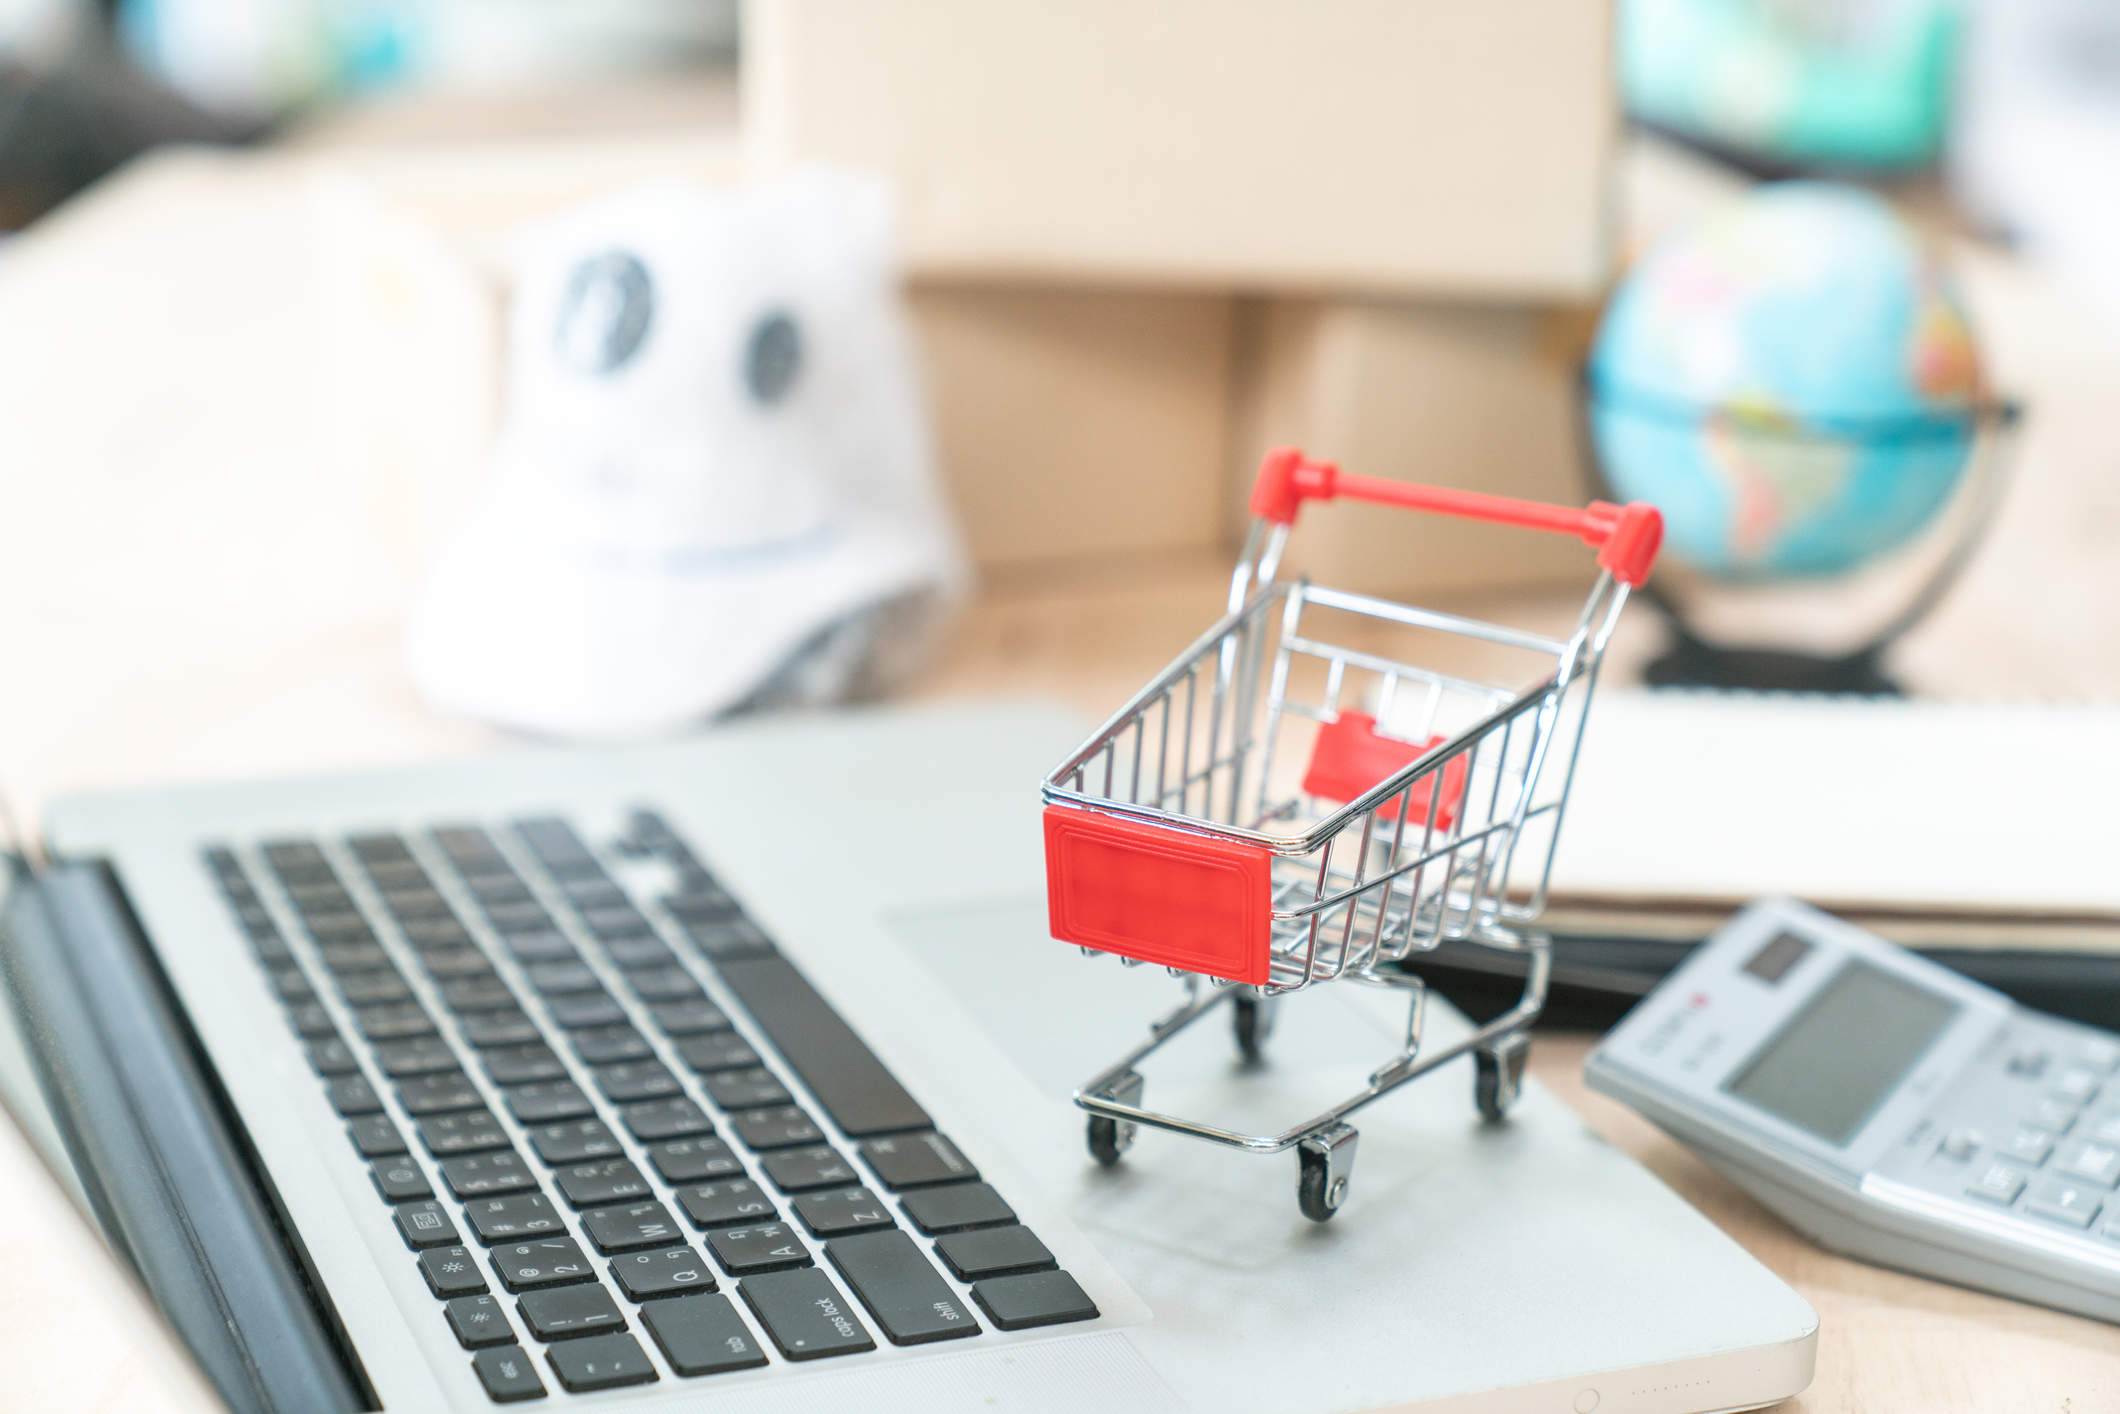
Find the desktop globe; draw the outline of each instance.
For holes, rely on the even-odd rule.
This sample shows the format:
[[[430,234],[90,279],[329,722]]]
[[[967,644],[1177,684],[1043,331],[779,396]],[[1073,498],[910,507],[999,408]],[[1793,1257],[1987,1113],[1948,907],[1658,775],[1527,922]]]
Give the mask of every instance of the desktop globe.
[[[1713,212],[1655,246],[1623,282],[1600,327],[1588,370],[1590,430],[1603,477],[1617,498],[1648,500],[1664,512],[1669,550],[1712,585],[1748,587],[1853,576],[1917,542],[1965,483],[1987,412],[1973,331],[1944,269],[1924,242],[1880,199],[1849,187],[1801,182],[1765,186]],[[1726,659],[1720,666],[1671,669],[1673,679],[1747,680],[1747,671]],[[1693,635],[1666,596],[1693,657],[1717,652]],[[1804,655],[1768,652],[1787,671]],[[1860,651],[1873,660],[1881,641]]]

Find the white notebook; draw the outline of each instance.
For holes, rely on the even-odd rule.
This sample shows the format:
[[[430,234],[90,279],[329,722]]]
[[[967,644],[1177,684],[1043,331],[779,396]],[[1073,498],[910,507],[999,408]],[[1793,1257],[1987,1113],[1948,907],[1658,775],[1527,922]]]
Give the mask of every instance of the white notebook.
[[[1851,916],[1905,943],[2120,947],[2120,708],[2114,705],[1908,701],[1669,690],[1612,690],[1594,703],[1555,869],[1548,927],[1643,936],[1701,936],[1696,927],[1763,893],[1788,893]]]

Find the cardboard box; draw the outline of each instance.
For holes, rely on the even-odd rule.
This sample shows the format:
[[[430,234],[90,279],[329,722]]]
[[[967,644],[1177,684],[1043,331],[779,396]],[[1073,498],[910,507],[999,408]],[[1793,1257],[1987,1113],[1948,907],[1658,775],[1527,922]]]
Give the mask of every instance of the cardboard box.
[[[975,559],[989,568],[1033,565],[1067,559],[1212,548],[1221,539],[1236,302],[1228,297],[986,288],[919,283],[908,294],[921,350],[939,462]]]
[[[815,159],[881,169],[896,181],[903,205],[905,248],[915,274],[988,279],[1038,278],[1216,288],[1334,289],[1524,299],[1585,298],[1607,275],[1611,232],[1609,178],[1617,127],[1607,0],[1315,0],[1298,6],[1271,0],[922,0],[918,5],[877,5],[864,0],[747,0],[743,17],[743,123],[747,148],[762,168]]]
[[[1594,317],[1582,308],[1280,299],[1245,303],[1240,314],[1227,526],[1234,540],[1250,525],[1246,502],[1262,454],[1275,445],[1293,445],[1353,472],[1578,505],[1593,498],[1585,482],[1575,372]],[[1591,553],[1569,539],[1351,503],[1306,506],[1285,563],[1338,587],[1399,595],[1590,581]]]

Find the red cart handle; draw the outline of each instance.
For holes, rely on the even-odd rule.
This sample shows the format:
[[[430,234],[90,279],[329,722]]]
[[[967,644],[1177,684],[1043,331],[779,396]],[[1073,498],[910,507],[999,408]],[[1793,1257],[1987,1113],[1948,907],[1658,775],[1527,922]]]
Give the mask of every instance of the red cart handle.
[[[1304,500],[1328,501],[1343,496],[1370,502],[1576,536],[1599,551],[1598,565],[1629,586],[1639,588],[1646,580],[1662,543],[1662,516],[1655,507],[1638,501],[1621,506],[1598,500],[1581,509],[1500,496],[1342,473],[1334,463],[1311,460],[1295,449],[1283,448],[1267,453],[1255,484],[1249,506],[1254,516],[1291,527]]]

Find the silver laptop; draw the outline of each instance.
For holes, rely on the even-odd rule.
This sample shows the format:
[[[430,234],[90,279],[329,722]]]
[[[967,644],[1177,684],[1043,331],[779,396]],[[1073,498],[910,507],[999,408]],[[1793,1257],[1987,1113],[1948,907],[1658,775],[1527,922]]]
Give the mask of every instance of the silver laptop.
[[[1770,1405],[1809,1383],[1817,1324],[1808,1304],[1535,1086],[1503,1124],[1477,1119],[1470,1062],[1456,1062],[1364,1114],[1362,1171],[1332,1224],[1298,1216],[1293,1165],[1149,1133],[1111,1170],[1090,1160],[1070,1088],[1143,1031],[1174,985],[1158,971],[1091,962],[1046,937],[1036,781],[1082,730],[1058,710],[1014,704],[899,710],[748,725],[669,747],[508,755],[415,771],[102,796],[62,802],[45,825],[56,868],[11,919],[3,959],[72,1169],[101,1225],[235,1409],[483,1411],[518,1400],[558,1407],[751,1411],[1166,1410],[1706,1411]],[[1187,1037],[1157,1078],[1160,1094],[1202,1113],[1271,1119],[1345,1093],[1404,1017],[1359,988],[1320,988],[1290,999],[1262,1069],[1238,1067],[1228,1037]]]

